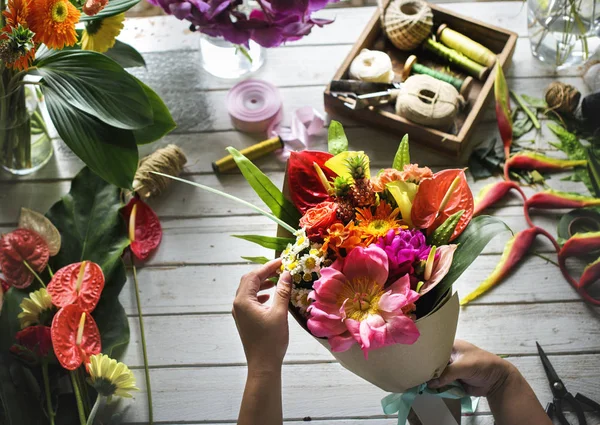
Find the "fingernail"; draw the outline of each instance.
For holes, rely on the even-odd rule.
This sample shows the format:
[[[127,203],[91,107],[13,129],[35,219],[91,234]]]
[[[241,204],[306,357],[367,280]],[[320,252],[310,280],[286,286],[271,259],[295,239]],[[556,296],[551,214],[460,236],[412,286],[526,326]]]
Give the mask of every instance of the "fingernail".
[[[439,380],[440,379],[432,379],[434,380],[430,380],[427,385],[431,388],[438,388],[440,383]]]

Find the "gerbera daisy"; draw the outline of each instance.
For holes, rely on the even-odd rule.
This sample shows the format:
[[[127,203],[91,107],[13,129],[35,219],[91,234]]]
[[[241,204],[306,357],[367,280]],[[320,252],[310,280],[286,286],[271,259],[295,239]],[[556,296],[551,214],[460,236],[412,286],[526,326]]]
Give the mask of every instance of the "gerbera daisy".
[[[0,49],[2,58],[8,68],[13,69],[22,70],[27,69],[35,57],[36,48],[33,41],[34,33],[28,29],[27,19],[29,14],[29,0],[8,0],[7,8],[3,13],[7,25],[2,29],[0,37]]]
[[[18,316],[22,329],[33,325],[50,323],[51,315],[54,311],[54,307],[52,303],[51,298],[45,288],[29,293],[29,298],[24,298],[20,305],[21,311]]]
[[[134,385],[136,384],[134,375],[125,364],[110,358],[104,354],[91,355],[89,359],[88,369],[92,385],[101,396],[108,397],[117,396],[127,398],[132,398],[131,392],[140,390]]]
[[[61,49],[67,46],[72,46],[76,44],[77,40],[77,35],[75,26],[79,21],[81,15],[80,11],[67,0],[33,0],[31,6],[28,20],[30,29],[35,33],[35,41],[39,43],[43,43],[48,47],[54,49]]]
[[[401,226],[400,222],[397,218],[400,211],[399,209],[392,210],[391,206],[383,200],[377,207],[373,215],[371,208],[367,208],[357,209],[357,214],[356,218],[358,222],[358,227],[362,232],[362,236],[366,246],[367,246],[387,234],[389,230],[400,228]]]
[[[125,14],[123,13],[108,18],[95,20],[88,24],[82,34],[81,44],[83,50],[90,50],[102,53],[107,51],[114,46],[117,37],[123,28],[123,22],[125,18]]]

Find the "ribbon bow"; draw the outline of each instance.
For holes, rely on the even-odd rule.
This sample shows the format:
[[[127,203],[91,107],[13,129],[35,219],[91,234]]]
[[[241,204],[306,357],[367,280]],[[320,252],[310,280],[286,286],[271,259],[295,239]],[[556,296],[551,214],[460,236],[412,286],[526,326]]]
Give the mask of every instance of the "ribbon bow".
[[[285,144],[284,148],[276,153],[280,160],[286,161],[292,151],[300,151],[304,150],[308,147],[310,136],[316,135],[324,126],[324,118],[318,111],[311,107],[307,106],[298,109],[293,112],[290,128],[279,126],[280,119],[276,119],[272,122],[267,131],[268,137],[274,137],[278,136],[283,140]]]
[[[414,387],[403,393],[393,393],[383,398],[381,402],[384,413],[390,415],[398,412],[398,425],[405,425],[412,405],[417,396],[424,394],[432,395],[443,398],[454,399],[460,399],[461,403],[461,409],[463,413],[473,413],[476,409],[479,399],[470,397],[465,391],[460,383],[456,381],[440,389],[432,389],[428,387],[426,383]]]

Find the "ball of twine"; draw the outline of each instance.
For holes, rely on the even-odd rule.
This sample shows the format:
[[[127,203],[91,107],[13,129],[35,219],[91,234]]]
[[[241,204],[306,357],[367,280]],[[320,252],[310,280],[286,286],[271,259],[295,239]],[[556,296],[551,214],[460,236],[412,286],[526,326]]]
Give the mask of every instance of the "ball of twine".
[[[158,195],[164,191],[173,180],[153,173],[151,172],[158,172],[174,176],[178,176],[182,171],[187,159],[182,150],[178,146],[170,144],[164,148],[159,149],[150,155],[143,158],[140,162],[133,184],[133,189],[141,197],[146,199]]]
[[[569,115],[573,115],[579,105],[581,94],[576,88],[570,85],[556,81],[552,83],[546,88],[545,99],[550,109],[562,113]]]
[[[413,50],[421,44],[431,33],[433,25],[433,12],[426,2],[419,0],[392,0],[382,14],[382,27],[389,40],[399,49],[405,51],[409,51]]]

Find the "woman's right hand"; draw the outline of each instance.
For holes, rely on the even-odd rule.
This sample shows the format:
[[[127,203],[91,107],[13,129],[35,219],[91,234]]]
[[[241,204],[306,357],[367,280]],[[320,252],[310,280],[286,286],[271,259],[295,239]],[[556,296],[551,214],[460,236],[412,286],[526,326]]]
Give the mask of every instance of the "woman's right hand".
[[[465,341],[460,340],[456,340],[453,347],[450,363],[439,378],[433,380],[428,383],[429,388],[439,388],[447,385],[456,380],[460,381],[463,385],[467,393],[473,396],[481,396],[488,397],[492,395],[502,387],[510,375],[518,372],[512,364],[496,355],[483,350]]]

